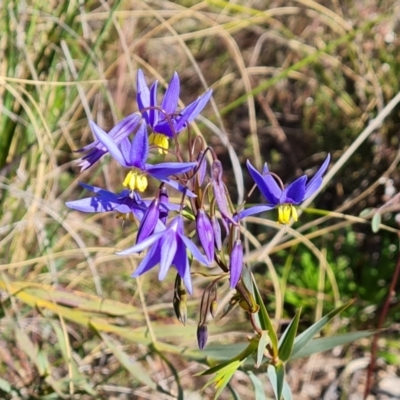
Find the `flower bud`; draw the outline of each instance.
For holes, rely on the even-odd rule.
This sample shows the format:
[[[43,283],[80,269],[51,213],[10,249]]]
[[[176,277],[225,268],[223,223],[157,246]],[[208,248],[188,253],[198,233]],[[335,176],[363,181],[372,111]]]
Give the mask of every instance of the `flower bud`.
[[[178,273],[175,280],[174,296],[173,299],[173,306],[177,319],[185,325],[187,320],[187,293],[183,284],[182,279]]]
[[[216,312],[217,312],[218,304],[216,300],[215,300],[211,302],[210,309],[210,313],[213,318],[215,318]]]
[[[222,214],[225,219],[230,215],[228,208],[228,202],[223,181],[222,180],[223,169],[222,164],[219,160],[214,160],[212,164],[211,171],[211,180],[215,199]]]
[[[218,220],[216,216],[212,216],[211,219],[214,235],[215,245],[218,250],[221,251],[222,247],[222,243],[221,228]]]
[[[231,252],[230,259],[230,285],[231,289],[235,288],[241,276],[242,269],[243,263],[243,249],[241,241],[242,240],[236,239]]]
[[[208,330],[207,325],[199,325],[197,329],[197,338],[199,349],[202,350],[204,349],[207,343],[208,337]]]
[[[160,211],[159,207],[160,201],[157,196],[151,203],[147,209],[142,219],[138,232],[137,236],[136,243],[140,243],[152,234],[155,228],[160,215]]]
[[[197,161],[199,163],[200,163],[198,168],[197,175],[198,182],[200,186],[202,185],[204,181],[207,168],[207,164],[206,160],[204,156],[204,151],[202,151],[198,154]]]
[[[166,187],[164,186],[162,186],[160,190],[160,194],[159,196],[161,204],[160,212],[159,217],[162,223],[163,222],[165,225],[168,215],[168,211],[163,204],[167,204],[169,202],[169,198]]]
[[[214,234],[213,227],[211,223],[209,218],[203,209],[199,209],[196,218],[196,228],[198,237],[206,255],[209,261],[212,262],[214,258]]]

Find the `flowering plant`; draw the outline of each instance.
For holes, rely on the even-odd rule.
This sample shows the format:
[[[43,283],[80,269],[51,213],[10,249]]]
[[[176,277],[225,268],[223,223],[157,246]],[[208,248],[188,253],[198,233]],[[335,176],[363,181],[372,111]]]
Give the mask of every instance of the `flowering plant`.
[[[251,356],[256,357],[256,366],[267,365],[268,373],[278,399],[282,396],[289,398],[290,391],[284,379],[285,363],[305,350],[313,338],[332,317],[345,308],[348,304],[333,311],[296,338],[300,315],[299,311],[279,340],[276,330],[268,314],[250,270],[245,264],[242,226],[248,216],[278,208],[278,224],[286,225],[299,219],[296,207],[319,190],[331,159],[329,154],[311,179],[304,175],[285,187],[279,178],[265,164],[261,173],[247,160],[247,167],[255,185],[267,200],[267,204],[260,204],[246,208],[244,204],[234,207],[223,179],[223,167],[212,147],[207,146],[201,137],[192,137],[190,125],[204,108],[212,95],[211,89],[180,111],[177,107],[180,89],[178,73],[174,74],[160,105],[157,100],[157,80],[148,89],[143,72],[139,70],[137,76],[137,99],[138,111],[126,117],[107,133],[90,120],[90,125],[96,141],[78,150],[85,153],[80,161],[82,171],[91,167],[107,153],[128,172],[122,183],[124,190],[116,193],[82,183],[83,187],[96,196],[67,202],[68,207],[85,212],[116,212],[118,216],[138,222],[137,240],[129,248],[120,250],[117,254],[124,256],[147,251],[132,277],[136,277],[159,265],[158,279],[162,281],[174,266],[176,273],[173,305],[178,319],[185,324],[187,320],[187,293],[193,294],[192,276],[196,270],[211,281],[203,292],[198,318],[197,341],[201,351],[207,346],[209,321],[218,314],[218,292],[221,282],[228,281],[232,296],[224,315],[236,304],[248,313],[253,334],[247,347],[232,359],[209,369],[203,374],[217,374],[209,383],[215,383],[219,394],[235,371]],[[174,190],[181,196],[178,203],[170,203],[169,190]],[[195,220],[195,236],[188,234],[185,227]],[[165,158],[164,162],[154,163],[153,153]],[[149,177],[154,179],[158,188],[152,192]],[[139,193],[147,192],[152,200],[143,200]],[[181,145],[180,136],[187,132],[185,146]]]

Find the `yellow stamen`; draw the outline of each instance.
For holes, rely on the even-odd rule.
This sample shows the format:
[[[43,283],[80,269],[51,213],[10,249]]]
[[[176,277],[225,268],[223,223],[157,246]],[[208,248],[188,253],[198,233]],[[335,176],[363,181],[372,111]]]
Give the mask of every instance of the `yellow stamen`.
[[[159,150],[159,154],[166,154],[168,153],[169,143],[168,138],[166,135],[158,133],[151,133],[149,137],[149,141],[150,143],[159,147],[158,152]]]
[[[291,204],[283,204],[279,206],[278,207],[278,223],[281,224],[289,224],[292,217],[295,222],[298,220],[298,216],[296,208]]]
[[[123,186],[128,188],[133,191],[133,190],[137,190],[141,192],[142,192],[147,189],[148,184],[147,177],[143,174],[138,171],[134,170],[130,170],[132,171],[129,171],[123,182]]]

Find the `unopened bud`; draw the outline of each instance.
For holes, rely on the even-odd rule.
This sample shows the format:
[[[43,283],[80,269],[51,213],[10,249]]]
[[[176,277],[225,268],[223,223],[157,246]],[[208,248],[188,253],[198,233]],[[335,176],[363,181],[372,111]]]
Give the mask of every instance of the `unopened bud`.
[[[207,343],[208,337],[208,330],[207,325],[199,325],[197,329],[197,338],[199,349],[202,350],[204,349]]]
[[[215,245],[218,250],[221,251],[222,247],[222,240],[221,231],[221,227],[218,220],[216,216],[212,216],[211,219],[214,235]]]
[[[241,276],[242,269],[243,265],[243,249],[241,241],[242,240],[236,239],[231,252],[230,259],[230,285],[231,289],[235,288]]]
[[[210,308],[210,312],[212,317],[215,318],[218,306],[218,304],[216,300],[215,300],[211,302]]]
[[[202,151],[198,154],[197,161],[200,163],[198,168],[197,175],[198,182],[200,186],[203,184],[207,168],[207,164],[206,160],[204,156],[204,151]]]
[[[211,223],[209,218],[203,209],[199,209],[196,218],[196,228],[198,237],[206,255],[209,261],[212,262],[214,258],[214,234],[213,227]]]
[[[160,194],[159,196],[161,204],[159,217],[162,223],[163,222],[165,225],[168,215],[168,211],[163,204],[165,204],[169,203],[169,198],[166,187],[164,186],[162,186],[160,190]]]
[[[173,306],[177,319],[185,325],[187,320],[187,294],[181,278],[178,273],[175,282],[175,287],[173,301]]]

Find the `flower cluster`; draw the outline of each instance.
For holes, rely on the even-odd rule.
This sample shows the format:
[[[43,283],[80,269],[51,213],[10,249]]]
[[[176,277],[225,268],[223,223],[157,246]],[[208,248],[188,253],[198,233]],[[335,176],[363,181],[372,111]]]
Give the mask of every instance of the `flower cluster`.
[[[240,299],[239,304],[247,301],[246,289],[241,280],[244,264],[241,223],[248,216],[278,208],[278,224],[288,224],[291,220],[298,221],[296,206],[312,195],[319,188],[330,161],[329,155],[311,180],[303,175],[285,188],[278,178],[270,172],[266,163],[261,174],[248,160],[247,168],[256,185],[267,200],[267,204],[259,204],[246,209],[234,210],[223,180],[223,167],[212,148],[205,146],[203,138],[191,138],[190,125],[206,105],[212,94],[211,89],[180,111],[178,107],[180,84],[178,74],[174,74],[160,104],[158,100],[158,81],[147,87],[143,72],[139,70],[137,76],[137,101],[138,111],[126,117],[107,133],[91,120],[90,126],[95,138],[94,142],[77,151],[84,153],[80,161],[81,171],[90,168],[107,153],[126,171],[121,191],[116,193],[97,187],[81,183],[83,188],[91,192],[94,196],[65,203],[68,207],[84,212],[116,212],[118,217],[138,222],[137,240],[130,248],[117,252],[122,256],[141,253],[148,249],[132,277],[136,277],[159,265],[158,280],[163,280],[172,266],[176,269],[174,308],[178,317],[182,322],[186,322],[186,292],[193,293],[191,264],[195,261],[204,267],[218,267],[221,272],[209,274],[204,270],[203,274],[212,280],[203,293],[199,318],[198,337],[200,349],[205,346],[207,339],[207,325],[209,317],[215,315],[217,308],[217,283],[227,279],[231,289],[235,289]],[[178,144],[183,131],[187,131],[186,152]],[[171,202],[169,196],[171,189],[181,197],[177,203]],[[158,188],[151,196],[149,178],[158,183]],[[164,158],[163,162],[154,163],[153,152],[158,153],[157,159]],[[186,234],[191,225],[197,236]],[[141,198],[145,191],[150,200]],[[247,304],[242,308],[251,309],[252,304]]]

